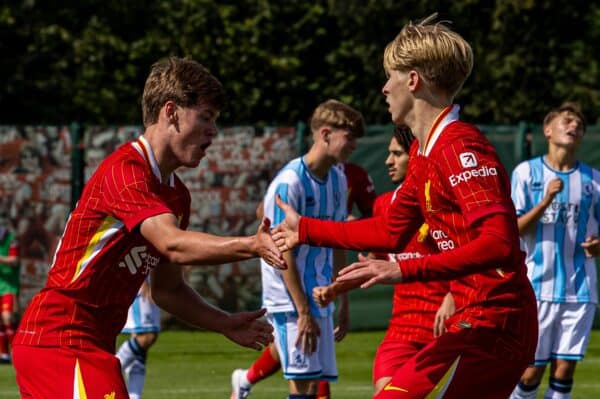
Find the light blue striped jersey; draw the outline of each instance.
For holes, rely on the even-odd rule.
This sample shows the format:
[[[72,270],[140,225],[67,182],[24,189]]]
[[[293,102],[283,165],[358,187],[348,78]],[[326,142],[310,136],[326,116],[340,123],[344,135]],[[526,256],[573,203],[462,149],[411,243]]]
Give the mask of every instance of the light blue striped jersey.
[[[542,201],[550,181],[559,177],[563,184],[563,190],[556,195],[552,203],[546,209],[534,228],[521,236],[521,244],[527,255],[528,276],[532,284],[538,300],[555,302],[598,303],[596,268],[594,258],[587,258],[581,244],[588,236],[598,236],[600,215],[600,172],[583,163],[578,162],[573,169],[563,172],[552,169],[545,161],[544,157],[537,157],[519,164],[512,173],[512,197],[518,216],[522,216]]]
[[[275,203],[275,195],[279,194],[283,201],[289,204],[301,215],[330,220],[341,221],[345,220],[347,215],[346,203],[347,193],[347,185],[345,176],[339,168],[332,167],[323,181],[313,175],[302,157],[290,161],[278,174],[270,184],[264,199],[264,215],[272,221],[273,228],[283,221],[285,214]],[[333,313],[333,305],[323,308],[318,307],[312,298],[312,289],[317,286],[328,285],[332,282],[333,262],[333,249],[304,245],[300,245],[293,252],[301,282],[311,308],[311,313],[316,317],[327,317]],[[268,265],[261,259],[263,298],[263,304],[270,313],[279,312],[296,311],[293,302],[287,290],[280,271]]]

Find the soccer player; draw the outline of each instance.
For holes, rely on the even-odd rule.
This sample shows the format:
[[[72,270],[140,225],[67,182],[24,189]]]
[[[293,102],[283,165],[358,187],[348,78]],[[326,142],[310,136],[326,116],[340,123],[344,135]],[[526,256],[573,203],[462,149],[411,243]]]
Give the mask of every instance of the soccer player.
[[[338,164],[346,178],[348,186],[348,197],[347,202],[348,220],[356,218],[351,214],[355,205],[356,205],[361,217],[366,217],[371,216],[373,209],[373,205],[377,196],[374,184],[369,174],[364,168],[357,164],[350,162],[346,162]]]
[[[121,364],[121,367],[125,375],[126,383],[130,399],[139,399],[141,398],[146,376],[146,362],[148,350],[154,345],[158,337],[160,330],[160,310],[151,298],[150,286],[145,279],[133,303],[129,308],[125,325],[121,333],[131,334],[130,338],[122,343],[118,350],[116,355]]]
[[[260,256],[277,267],[285,267],[285,262],[270,237],[268,221],[262,222],[255,235],[247,237],[220,237],[201,232],[186,231],[190,213],[190,193],[173,171],[182,166],[196,168],[216,134],[216,120],[225,101],[223,85],[205,68],[193,60],[173,57],[154,64],[146,81],[142,98],[144,133],[138,140],[122,145],[102,162],[87,183],[77,205],[71,214],[55,254],[45,287],[32,300],[24,314],[14,340],[13,361],[22,398],[86,397],[119,399],[128,397],[119,361],[114,355],[116,336],[124,325],[128,309],[144,280],[151,274],[152,297],[159,306],[189,324],[219,332],[240,345],[258,349],[272,341],[272,327],[259,320],[265,310],[230,314],[210,305],[184,282],[181,265],[212,265]]]
[[[395,262],[366,258],[342,270],[338,280],[366,279],[363,288],[379,283],[449,280],[457,311],[445,323],[447,331],[428,344],[396,371],[390,382],[376,395],[376,399],[399,398],[422,398],[434,392],[445,398],[506,398],[533,357],[537,334],[535,298],[526,274],[523,252],[519,248],[517,221],[510,195],[510,181],[492,145],[477,128],[458,119],[459,107],[452,102],[471,71],[473,63],[471,46],[443,23],[433,23],[430,17],[421,22],[407,24],[385,50],[384,65],[388,78],[383,90],[394,123],[408,125],[419,143],[411,148],[407,177],[386,214],[377,217],[348,222],[331,222],[299,215],[283,200],[277,197],[277,203],[286,213],[285,219],[272,233],[281,251],[290,250],[300,244],[388,252],[404,247],[423,223],[427,223],[430,235],[441,253]]]
[[[344,173],[347,183],[348,198],[347,202],[348,220],[356,218],[351,213],[355,203],[362,217],[371,216],[374,202],[376,198],[376,192],[372,179],[366,170],[359,165],[348,162],[344,162],[337,165]],[[248,369],[237,369],[233,371],[231,379],[232,383],[231,399],[242,399],[249,396],[252,386],[277,372],[282,366],[275,345],[272,343],[267,347]],[[335,342],[341,341],[345,336],[349,327],[348,315],[339,314],[338,325],[334,331]],[[329,381],[320,379],[317,391],[317,399],[330,399],[330,392]],[[257,209],[257,219],[262,220],[264,212],[262,200]],[[342,295],[340,301],[348,301],[347,295]],[[347,307],[347,303],[341,306]]]
[[[329,284],[339,268],[344,264],[345,256],[343,251],[304,245],[299,247],[297,251],[285,253],[285,259],[289,269],[273,273],[261,259],[263,302],[267,309],[267,317],[275,332],[275,343],[285,378],[289,381],[290,398],[297,399],[316,398],[318,380],[337,380],[337,369],[334,344],[333,307],[319,308],[310,295],[315,286]],[[332,220],[346,220],[347,183],[343,172],[334,165],[347,159],[356,147],[356,139],[364,134],[364,123],[362,115],[350,106],[335,100],[328,100],[317,107],[311,116],[310,125],[314,142],[307,154],[291,161],[282,169],[270,184],[264,199],[264,215],[272,218],[274,225],[280,222],[284,215],[275,203],[275,195],[282,196],[301,214]],[[238,388],[233,380],[234,398],[246,397],[249,392],[248,383]],[[345,314],[348,310],[345,302],[341,302],[340,313]]]
[[[0,363],[11,363],[10,351],[16,328],[16,310],[18,297],[19,287],[20,264],[19,259],[19,247],[14,232],[8,228],[8,221],[1,220],[0,225]]]
[[[543,398],[564,399],[570,398],[577,361],[583,358],[589,341],[596,306],[598,302],[595,258],[600,252],[599,224],[600,218],[600,172],[576,160],[576,152],[585,134],[586,124],[584,116],[577,103],[565,103],[547,113],[543,123],[543,132],[548,144],[548,150],[546,154],[521,163],[514,170],[512,176],[512,196],[518,217],[519,231],[526,249],[528,274],[537,299],[539,326],[538,343],[534,363],[525,371],[512,395],[515,399],[536,398],[538,388],[547,364],[551,364],[549,386]]]
[[[396,370],[428,343],[445,331],[443,323],[454,311],[454,304],[447,282],[434,282],[426,283],[415,282],[395,285],[394,290],[392,314],[387,332],[377,351],[373,364],[373,381],[376,394],[390,381]],[[408,153],[415,136],[406,125],[396,126],[388,148],[389,154],[385,161],[392,182],[400,187],[405,177],[409,158]],[[438,252],[427,237],[428,227],[424,225],[402,253],[391,253],[377,256],[394,262],[409,258],[418,257]],[[363,281],[335,282],[325,287],[316,287],[313,291],[313,297],[320,306],[326,305],[341,293],[359,286]],[[376,217],[385,214],[393,200],[396,190],[381,195],[376,199],[373,213]]]

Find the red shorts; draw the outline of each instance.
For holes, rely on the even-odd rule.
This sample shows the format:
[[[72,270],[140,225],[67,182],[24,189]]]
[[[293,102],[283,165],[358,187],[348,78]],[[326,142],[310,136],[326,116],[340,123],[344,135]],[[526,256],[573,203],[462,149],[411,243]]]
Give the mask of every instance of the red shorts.
[[[532,331],[520,337],[516,337],[502,330],[478,328],[449,331],[426,346],[397,370],[390,382],[376,395],[374,399],[422,399],[431,394],[448,399],[459,399],[484,397],[488,399],[505,399],[510,396],[522,373],[531,362],[535,351],[536,337],[530,336],[533,332],[537,333],[534,325]]]
[[[1,313],[7,312],[14,313],[16,308],[16,294],[14,293],[7,293],[0,296],[0,312],[3,312]]]
[[[16,379],[19,386],[21,397],[26,399],[89,398],[129,399],[121,371],[120,362],[113,354],[99,350],[83,350],[72,348],[48,347],[38,347],[22,345],[15,345],[13,349],[13,362],[16,372]]]
[[[377,350],[373,364],[373,384],[383,377],[392,377],[396,372],[396,371],[425,346],[425,344],[411,343],[408,342],[384,338]]]

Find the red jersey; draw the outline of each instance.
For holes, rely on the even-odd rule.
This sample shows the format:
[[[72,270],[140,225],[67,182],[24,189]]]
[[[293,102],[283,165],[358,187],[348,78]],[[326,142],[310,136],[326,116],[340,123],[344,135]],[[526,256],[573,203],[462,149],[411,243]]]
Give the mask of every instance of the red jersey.
[[[362,217],[369,217],[372,213],[373,205],[376,198],[375,188],[372,180],[367,171],[359,165],[352,163],[342,163],[342,167],[347,180],[348,194],[347,204],[348,214],[350,214],[355,204],[357,205]]]
[[[404,246],[424,221],[429,227],[429,234],[442,253],[399,262],[404,282],[419,281],[451,280],[451,290],[457,309],[455,313],[446,323],[449,329],[480,326],[518,331],[527,318],[535,318],[536,306],[531,286],[527,279],[523,253],[520,249],[515,210],[510,197],[510,185],[508,176],[492,145],[478,129],[471,125],[458,121],[458,107],[448,107],[437,119],[424,146],[424,153],[418,153],[416,141],[411,149],[407,178],[399,190],[386,216],[336,224],[302,217],[300,221],[299,236],[301,241],[313,245],[332,246],[362,250],[380,251]],[[477,223],[485,224],[485,230],[473,228]],[[501,213],[503,217],[494,217]]]
[[[14,345],[53,346],[87,348],[98,348],[114,353],[115,340],[126,320],[128,307],[133,301],[143,281],[151,270],[162,261],[160,253],[140,234],[139,225],[144,219],[163,213],[174,213],[183,229],[188,225],[191,199],[188,191],[178,177],[172,174],[166,183],[161,183],[160,171],[148,142],[142,137],[137,141],[123,145],[101,163],[86,185],[81,197],[67,222],[65,231],[56,251],[46,285],[32,300],[23,316],[14,341]]]
[[[415,282],[395,285],[394,290],[392,314],[385,339],[414,343],[425,344],[433,339],[433,328],[435,316],[445,296],[450,291],[449,283],[442,281],[436,282]],[[431,253],[436,253],[437,249],[427,235],[427,226],[425,225],[406,247],[402,253],[388,253],[387,258],[391,261],[396,262],[413,258],[419,258]],[[394,196],[396,192],[388,192],[377,197],[373,209],[374,216],[386,215]]]

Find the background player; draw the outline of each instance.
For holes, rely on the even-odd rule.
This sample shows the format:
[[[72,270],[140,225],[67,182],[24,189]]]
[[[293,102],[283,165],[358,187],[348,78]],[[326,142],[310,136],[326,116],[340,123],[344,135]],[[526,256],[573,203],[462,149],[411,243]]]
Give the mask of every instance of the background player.
[[[16,313],[18,302],[18,295],[20,283],[19,278],[20,274],[19,247],[13,230],[9,228],[9,222],[3,216],[0,220],[0,363],[11,363],[10,350],[16,327]]]
[[[367,217],[371,215],[374,202],[376,198],[376,191],[372,180],[367,171],[359,165],[348,162],[337,164],[346,177],[348,193],[347,208],[348,220],[357,218],[351,212],[356,205],[361,217]],[[252,386],[277,372],[282,366],[275,346],[272,342],[248,369],[235,369],[232,374],[232,390],[231,399],[239,399],[248,397]],[[338,325],[334,331],[335,342],[340,342],[345,336],[349,327],[349,320],[348,315],[338,314]],[[320,380],[317,391],[317,399],[329,399],[331,394],[328,380]],[[257,218],[261,221],[264,215],[263,202],[261,201],[257,209]],[[343,294],[339,300],[344,301],[349,299]]]
[[[570,398],[577,361],[583,358],[589,341],[596,306],[598,302],[596,267],[593,257],[598,255],[600,248],[599,230],[600,212],[600,172],[576,160],[576,150],[580,145],[586,129],[585,117],[576,103],[565,103],[547,113],[543,123],[543,132],[548,144],[547,154],[525,161],[516,167],[512,176],[512,195],[518,217],[519,231],[526,248],[528,273],[537,299],[539,326],[539,335],[534,364],[525,371],[511,398],[536,398],[538,388],[547,364],[551,364],[549,386],[543,398]]]
[[[345,260],[343,251],[303,246],[296,251],[285,255],[289,269],[272,274],[263,263],[262,268],[263,301],[268,311],[267,316],[275,331],[275,342],[284,374],[290,385],[290,398],[315,398],[318,380],[337,380],[337,370],[334,344],[333,307],[318,308],[309,294],[316,285],[328,284]],[[341,170],[333,165],[347,159],[356,146],[356,139],[364,134],[364,123],[361,113],[336,100],[328,100],[317,107],[311,116],[310,125],[314,142],[307,154],[288,163],[271,183],[264,200],[264,214],[273,217],[274,225],[284,217],[281,211],[275,204],[275,195],[283,195],[300,213],[335,220],[344,220],[346,216],[347,183]],[[236,392],[236,385],[234,380],[234,397],[246,397],[248,391],[243,387]],[[340,314],[347,313],[347,304],[343,301],[340,305]]]
[[[260,256],[278,267],[285,267],[285,262],[268,235],[268,223],[262,223],[253,237],[220,237],[200,232],[185,231],[189,221],[191,197],[188,190],[174,172],[178,167],[197,167],[216,134],[216,121],[225,102],[224,90],[220,82],[201,65],[193,60],[172,57],[154,64],[146,81],[142,98],[144,133],[137,141],[124,144],[102,162],[87,183],[80,199],[70,216],[50,269],[46,285],[31,301],[22,319],[14,341],[13,359],[22,398],[55,397],[128,398],[118,359],[114,356],[116,336],[124,325],[128,307],[133,301],[143,281],[151,274],[152,294],[156,303],[168,312],[190,324],[219,332],[238,344],[258,349],[272,341],[271,327],[258,319],[265,311],[245,312],[230,314],[208,304],[183,279],[181,265],[213,265]]]
[[[274,231],[273,237],[282,251],[294,248],[300,242],[312,245],[387,252],[404,247],[425,221],[429,227],[429,234],[436,242],[440,254],[402,260],[398,263],[379,260],[364,260],[342,270],[338,280],[366,279],[365,288],[374,284],[419,281],[451,280],[451,291],[458,309],[446,322],[447,332],[427,345],[398,369],[390,382],[377,394],[376,398],[422,398],[434,392],[447,399],[480,397],[504,399],[509,396],[521,373],[533,358],[537,333],[535,299],[527,277],[522,253],[519,248],[517,223],[510,195],[509,179],[491,143],[474,126],[458,121],[459,107],[452,102],[472,70],[473,58],[470,44],[442,23],[432,23],[431,17],[418,24],[408,23],[384,51],[384,65],[388,78],[383,90],[394,123],[409,125],[419,143],[411,149],[407,179],[399,190],[387,214],[373,218],[340,223],[299,216],[279,197],[276,202],[286,213],[286,218]]]
[[[376,394],[388,384],[397,369],[428,343],[445,331],[444,322],[454,311],[454,304],[447,282],[435,282],[425,283],[413,282],[415,283],[397,284],[394,289],[392,314],[387,332],[377,351],[373,364],[373,381]],[[385,161],[392,182],[400,187],[406,175],[409,157],[408,152],[415,137],[406,125],[395,126],[388,148],[389,154]],[[427,237],[427,226],[424,225],[402,253],[391,253],[377,256],[394,262],[413,257],[421,257],[428,253],[437,253],[436,249]],[[316,287],[313,291],[314,300],[321,306],[326,305],[342,292],[359,286],[361,282],[335,282],[325,287]],[[378,216],[385,214],[394,198],[395,190],[378,196],[375,202],[373,215]]]
[[[129,308],[126,323],[121,333],[131,334],[130,338],[122,343],[116,355],[119,359],[123,371],[125,376],[127,388],[130,399],[137,399],[141,398],[146,376],[146,372],[147,354],[150,347],[154,345],[158,337],[160,330],[160,310],[156,304],[152,301],[150,286],[145,279],[133,303]]]

